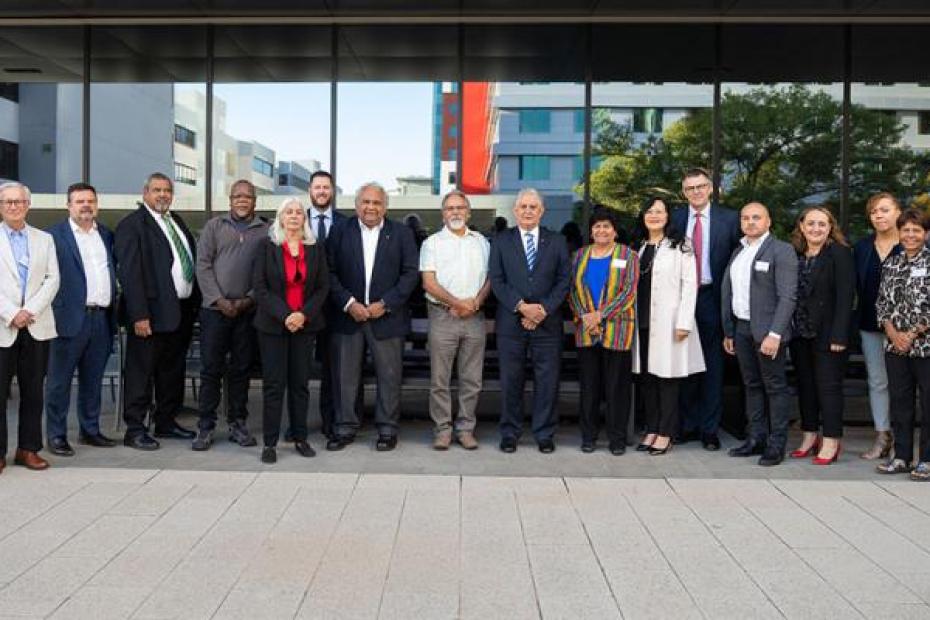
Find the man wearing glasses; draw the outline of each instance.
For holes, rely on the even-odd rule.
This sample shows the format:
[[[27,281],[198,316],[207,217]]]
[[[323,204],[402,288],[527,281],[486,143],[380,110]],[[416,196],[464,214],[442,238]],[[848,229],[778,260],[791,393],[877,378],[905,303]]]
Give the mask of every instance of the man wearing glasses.
[[[685,232],[695,252],[698,275],[698,293],[695,316],[705,360],[706,372],[690,377],[681,392],[682,425],[679,443],[700,439],[704,448],[713,451],[720,450],[720,441],[717,433],[721,417],[724,365],[723,338],[721,312],[721,282],[730,257],[738,245],[741,236],[738,213],[711,203],[713,188],[710,174],[702,168],[692,168],[685,172],[682,182],[682,190],[689,207],[676,210],[673,216],[674,225]]]
[[[198,433],[192,444],[193,451],[204,451],[211,447],[217,420],[216,410],[220,403],[221,385],[229,354],[229,369],[227,418],[230,441],[245,447],[256,445],[256,441],[247,428],[249,375],[254,356],[256,338],[253,326],[255,303],[251,293],[250,273],[255,252],[268,233],[268,223],[256,214],[256,189],[249,180],[238,180],[231,186],[228,213],[214,217],[205,224],[199,239],[197,249],[196,274],[203,298],[200,314],[201,330],[201,382]]]
[[[27,225],[26,218],[31,202],[31,195],[27,186],[14,182],[0,183],[0,212],[3,222],[0,226],[0,259],[5,268],[0,270],[0,403],[3,409],[0,419],[0,473],[6,465],[7,437],[6,413],[11,373],[15,370],[19,391],[18,443],[14,463],[33,470],[45,470],[50,464],[37,454],[42,448],[43,383],[45,378],[49,341],[56,337],[55,320],[51,305],[59,287],[59,269],[53,239],[49,234]]]

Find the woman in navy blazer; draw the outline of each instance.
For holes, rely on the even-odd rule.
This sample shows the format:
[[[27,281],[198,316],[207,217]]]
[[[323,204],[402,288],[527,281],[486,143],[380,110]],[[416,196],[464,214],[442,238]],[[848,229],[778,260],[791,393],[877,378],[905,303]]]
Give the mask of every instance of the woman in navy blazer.
[[[284,394],[286,389],[291,431],[295,440],[295,447],[300,456],[311,457],[316,453],[307,442],[308,387],[310,355],[313,334],[325,326],[323,311],[329,288],[328,268],[323,245],[318,244],[309,227],[303,205],[295,198],[287,198],[279,207],[269,231],[269,236],[256,255],[252,273],[252,283],[257,306],[254,324],[257,331],[263,367],[263,425],[264,447],[261,457],[263,463],[274,463],[276,459],[276,445],[279,438]]]

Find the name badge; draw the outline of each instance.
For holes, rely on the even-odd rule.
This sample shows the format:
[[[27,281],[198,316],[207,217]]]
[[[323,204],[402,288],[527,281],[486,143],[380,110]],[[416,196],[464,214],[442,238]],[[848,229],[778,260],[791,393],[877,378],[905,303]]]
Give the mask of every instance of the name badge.
[[[612,268],[617,269],[624,269],[627,265],[627,261],[624,259],[612,259]]]
[[[927,267],[922,267],[920,268],[912,268],[910,273],[910,277],[912,278],[927,277]]]
[[[754,265],[755,270],[760,272],[767,273],[770,267],[770,263],[766,261],[756,261]]]

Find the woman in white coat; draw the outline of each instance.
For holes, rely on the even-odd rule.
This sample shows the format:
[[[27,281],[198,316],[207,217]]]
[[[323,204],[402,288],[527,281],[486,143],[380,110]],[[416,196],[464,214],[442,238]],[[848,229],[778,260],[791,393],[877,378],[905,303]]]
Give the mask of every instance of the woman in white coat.
[[[647,432],[636,449],[654,455],[663,455],[671,448],[673,435],[678,429],[679,390],[681,379],[706,370],[694,315],[697,291],[695,257],[682,232],[674,229],[666,202],[661,197],[651,197],[645,203],[639,214],[634,234],[634,246],[640,255],[640,275],[637,294],[637,334],[633,358],[633,372],[640,374],[640,386],[646,418]]]

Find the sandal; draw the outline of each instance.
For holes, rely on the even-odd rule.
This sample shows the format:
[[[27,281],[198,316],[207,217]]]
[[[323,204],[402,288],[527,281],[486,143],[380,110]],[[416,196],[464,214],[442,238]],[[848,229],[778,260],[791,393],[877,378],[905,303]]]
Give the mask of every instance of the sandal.
[[[916,467],[911,471],[910,476],[912,480],[919,481],[930,481],[930,462],[923,461],[918,463]]]
[[[909,473],[912,469],[910,465],[903,460],[898,458],[894,458],[876,467],[876,471],[881,474],[902,474]]]

